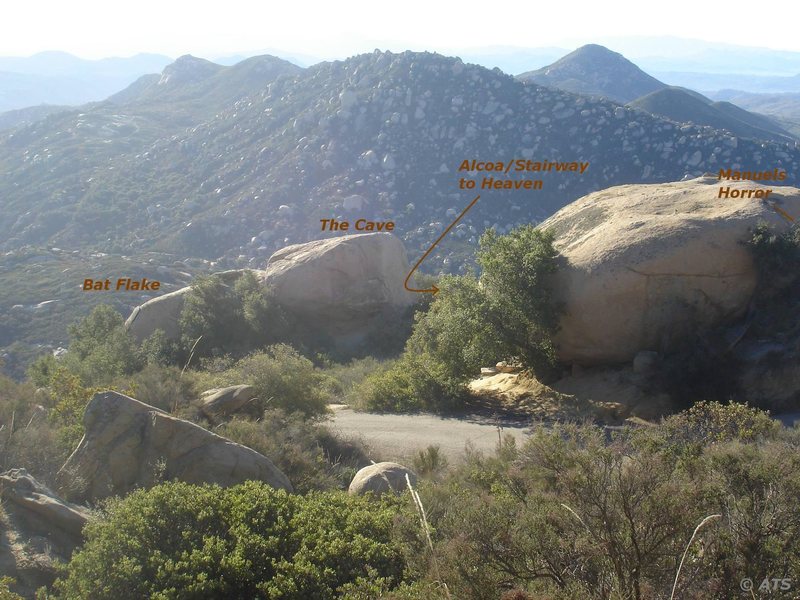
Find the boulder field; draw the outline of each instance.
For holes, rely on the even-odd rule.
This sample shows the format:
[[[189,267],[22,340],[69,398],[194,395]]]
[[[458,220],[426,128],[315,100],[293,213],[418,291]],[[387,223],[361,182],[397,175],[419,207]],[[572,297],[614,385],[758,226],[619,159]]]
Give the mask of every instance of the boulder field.
[[[371,233],[358,235],[349,235],[289,246],[274,253],[263,270],[253,271],[260,281],[273,290],[277,302],[300,319],[335,337],[348,338],[358,336],[372,318],[378,317],[385,310],[407,307],[416,299],[404,289],[403,283],[409,268],[404,247],[400,239],[389,233]],[[126,327],[137,340],[142,340],[161,328],[171,340],[179,336],[179,319],[185,297],[191,286],[152,299],[135,309],[126,321]],[[228,271],[219,275],[234,281],[243,271]]]
[[[773,208],[773,203],[787,214],[800,218],[800,189],[768,185],[772,191],[768,199],[719,197],[720,183],[715,176],[706,176],[686,181],[662,184],[617,186],[587,195],[573,202],[542,223],[541,227],[555,231],[560,263],[554,282],[555,295],[565,308],[556,340],[559,359],[564,363],[587,366],[630,362],[641,351],[670,352],[692,332],[734,321],[746,313],[758,281],[757,268],[745,243],[755,226],[763,221],[779,231],[789,229],[790,223]],[[725,181],[725,187],[738,190],[767,189],[758,183],[747,181]]]

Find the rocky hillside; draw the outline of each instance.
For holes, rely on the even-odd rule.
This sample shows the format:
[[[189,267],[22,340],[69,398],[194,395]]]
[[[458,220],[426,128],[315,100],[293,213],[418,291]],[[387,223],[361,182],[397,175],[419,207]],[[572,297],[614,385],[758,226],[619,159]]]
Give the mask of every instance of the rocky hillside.
[[[457,271],[473,258],[479,234],[492,225],[502,233],[514,226],[542,220],[581,195],[617,184],[672,181],[722,168],[783,169],[789,174],[785,184],[796,185],[800,152],[792,143],[758,143],[714,128],[679,125],[606,100],[523,83],[506,74],[435,54],[406,52],[377,52],[302,69],[270,57],[255,58],[227,68],[189,57],[181,58],[157,77],[146,77],[109,101],[62,113],[0,135],[0,195],[5,203],[0,219],[0,283],[8,292],[1,307],[59,299],[58,286],[78,287],[82,278],[95,275],[89,263],[75,269],[66,281],[55,272],[34,298],[20,296],[13,265],[19,253],[49,253],[53,246],[76,257],[98,252],[136,258],[147,252],[168,253],[171,262],[194,257],[215,262],[213,268],[260,267],[277,248],[337,234],[320,231],[320,218],[392,220],[412,259],[424,252],[473,196],[458,187],[459,178],[486,174],[457,172],[463,160],[581,161],[589,164],[584,173],[525,173],[511,177],[543,180],[542,190],[484,191],[481,199],[425,264],[426,271]],[[137,296],[125,302],[130,308],[143,300]]]
[[[639,97],[667,87],[664,83],[649,75],[623,56],[600,45],[590,44],[579,48],[550,65],[537,70],[523,73],[518,76],[520,80],[587,95],[600,96],[622,103],[627,103]]]
[[[26,108],[7,111],[0,113],[0,131],[28,125],[40,120],[48,116],[56,113],[70,110],[71,107],[65,106],[43,104]]]
[[[682,126],[604,101],[521,83],[506,75],[434,54],[376,52],[278,77],[247,97],[228,102],[202,123],[152,139],[167,107],[176,110],[171,100],[93,107],[82,113],[54,118],[0,137],[0,159],[5,176],[0,183],[8,208],[0,221],[6,251],[28,244],[54,244],[70,248],[86,246],[123,253],[146,248],[214,258],[266,258],[278,247],[319,237],[319,219],[346,215],[390,219],[412,249],[428,245],[449,217],[470,199],[458,188],[458,167],[464,159],[507,160],[515,158],[590,162],[585,174],[544,174],[544,189],[526,193],[493,191],[469,215],[455,238],[468,240],[492,224],[500,229],[543,218],[580,195],[618,183],[663,181],[737,164],[759,169],[782,167],[794,178],[800,152],[786,144],[760,145],[714,129]],[[159,83],[146,80],[132,97],[151,99]],[[212,81],[220,72],[200,69]]]

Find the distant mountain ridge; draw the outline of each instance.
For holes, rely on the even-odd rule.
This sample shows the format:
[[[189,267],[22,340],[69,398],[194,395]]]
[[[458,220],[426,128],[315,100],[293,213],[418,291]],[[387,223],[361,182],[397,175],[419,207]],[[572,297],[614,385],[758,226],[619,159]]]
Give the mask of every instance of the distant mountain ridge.
[[[521,81],[553,87],[571,92],[608,98],[624,104],[640,97],[667,87],[666,85],[646,73],[622,55],[597,44],[590,44],[581,47],[561,58],[553,64],[534,71],[523,73],[518,76]]]
[[[53,105],[79,105],[104,99],[128,85],[141,75],[160,70],[173,61],[169,57],[150,54],[141,54],[128,58],[109,58],[97,60],[86,60],[61,52],[43,52],[29,57],[0,57],[0,113],[46,104]]]
[[[629,106],[679,122],[689,122],[698,125],[728,130],[738,136],[756,139],[762,139],[783,142],[792,142],[796,140],[792,134],[767,117],[749,112],[729,102],[715,102],[698,94],[679,88],[668,87],[654,92],[629,103]]]
[[[711,96],[716,99],[730,101],[741,107],[766,115],[777,121],[780,125],[800,139],[800,93],[762,94],[753,94],[737,90],[723,90]]]
[[[620,54],[598,45],[592,44],[577,49],[547,67],[519,75],[518,79],[581,94],[604,97],[673,121],[728,130],[738,136],[782,142],[794,142],[797,138],[775,120],[765,116],[751,113],[728,102],[716,103],[694,90],[667,85],[651,76]]]
[[[544,188],[529,197],[501,191],[493,192],[470,214],[464,239],[455,236],[455,249],[491,223],[503,230],[515,224],[540,220],[583,193],[618,183],[671,180],[736,163],[749,163],[756,154],[765,168],[781,165],[794,174],[799,151],[782,144],[763,146],[717,130],[676,127],[673,123],[602,100],[522,83],[505,74],[434,54],[378,52],[303,69],[272,57],[251,59],[228,68],[191,58],[182,58],[163,72],[188,75],[172,88],[166,76],[138,81],[122,103],[111,101],[74,113],[55,115],[0,139],[0,158],[5,166],[0,188],[9,208],[0,218],[1,247],[49,243],[119,252],[148,247],[206,258],[262,257],[285,243],[319,238],[319,218],[343,215],[344,198],[360,196],[363,217],[396,219],[398,232],[413,248],[426,243],[443,226],[444,212],[457,209],[464,200],[455,171],[464,158],[566,160],[586,160],[592,165],[585,174],[548,180]],[[19,218],[36,205],[41,209],[37,219]],[[77,143],[83,148],[78,156],[68,149]],[[266,77],[252,76],[266,68]],[[448,258],[449,247],[438,260]]]
[[[164,68],[161,74],[151,74],[143,76],[126,88],[108,98],[108,102],[118,105],[135,107],[152,106],[194,106],[198,113],[195,117],[210,116],[215,111],[244,96],[258,92],[278,76],[300,74],[303,69],[287,61],[271,56],[251,57],[231,66],[224,66],[186,54]]]

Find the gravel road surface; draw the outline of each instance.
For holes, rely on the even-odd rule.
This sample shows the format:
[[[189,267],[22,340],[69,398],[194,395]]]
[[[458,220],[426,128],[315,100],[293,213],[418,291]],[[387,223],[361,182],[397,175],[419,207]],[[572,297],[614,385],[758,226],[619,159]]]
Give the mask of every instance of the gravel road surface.
[[[453,462],[462,459],[466,444],[470,441],[475,449],[492,452],[498,443],[498,423],[489,417],[478,417],[450,418],[427,414],[401,415],[356,412],[340,405],[333,405],[334,417],[330,425],[332,430],[347,438],[361,438],[373,451],[376,460],[406,460],[417,451],[431,445],[439,445],[442,452]],[[502,424],[502,434],[512,434],[520,442],[526,437],[527,423],[506,420]]]

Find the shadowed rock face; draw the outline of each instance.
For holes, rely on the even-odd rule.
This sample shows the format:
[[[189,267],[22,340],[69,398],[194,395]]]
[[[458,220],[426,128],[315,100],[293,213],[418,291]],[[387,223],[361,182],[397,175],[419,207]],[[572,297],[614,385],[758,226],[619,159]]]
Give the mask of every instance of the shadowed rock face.
[[[176,479],[194,484],[213,483],[226,487],[248,480],[263,481],[276,488],[293,491],[290,481],[270,460],[251,449],[228,440],[187,421],[173,417],[158,409],[121,394],[109,391],[96,394],[87,406],[84,415],[85,436],[60,471],[61,478],[80,481],[77,497],[82,500],[93,500],[115,494],[124,494],[137,487],[149,487],[163,480]]]
[[[692,180],[665,184],[619,186],[585,196],[555,214],[541,225],[554,230],[562,262],[555,279],[555,296],[563,302],[566,310],[556,339],[560,361],[587,365],[629,362],[640,350],[670,351],[690,334],[743,316],[755,290],[758,274],[750,253],[742,243],[750,237],[752,228],[764,221],[781,231],[790,225],[767,203],[755,198],[717,198],[720,185],[734,189],[774,189],[768,199],[777,202],[788,214],[800,216],[800,190],[791,187],[761,186],[754,182],[718,181],[716,177],[703,177]]]
[[[0,496],[3,508],[3,524],[0,536],[0,574],[12,576],[16,581],[14,591],[32,598],[35,590],[44,585],[50,585],[58,574],[56,560],[68,561],[73,551],[82,541],[82,529],[90,515],[86,509],[64,501],[22,469],[12,469],[0,475]]]

